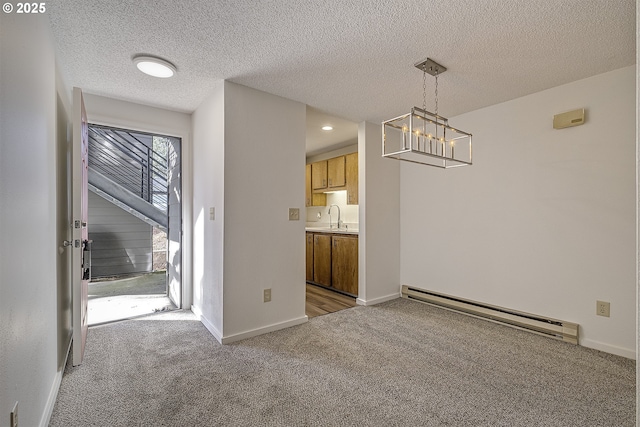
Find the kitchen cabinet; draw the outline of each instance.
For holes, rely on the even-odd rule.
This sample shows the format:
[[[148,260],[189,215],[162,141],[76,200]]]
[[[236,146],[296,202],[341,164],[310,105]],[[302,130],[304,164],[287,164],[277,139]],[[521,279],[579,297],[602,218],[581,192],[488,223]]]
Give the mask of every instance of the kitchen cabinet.
[[[306,280],[310,282],[358,297],[358,235],[316,232],[306,232]]]
[[[331,271],[332,285],[335,289],[354,295],[358,295],[358,241],[357,237],[345,236],[332,236],[332,267]]]
[[[327,169],[328,165],[326,160],[324,161],[315,162],[311,164],[311,170],[312,190],[321,190],[327,188]]]
[[[314,235],[311,233],[306,233],[306,281],[314,281],[314,264]]]
[[[312,186],[312,165],[307,163],[305,173],[306,178],[305,187],[305,195],[306,193],[305,202],[305,207],[316,206],[326,206],[326,194],[322,193],[314,193]]]
[[[345,167],[346,171],[346,180],[347,200],[347,204],[352,205],[358,205],[358,152],[352,153],[345,156],[346,163]]]
[[[347,205],[358,205],[358,152],[342,156],[334,157],[330,159],[312,163],[307,165],[306,177],[307,183],[306,206],[326,206],[327,201],[325,192],[347,190]],[[314,198],[314,194],[323,194],[324,198],[318,197]]]
[[[313,259],[313,273],[314,279],[313,281],[321,285],[327,286],[331,286],[331,269],[332,265],[331,236],[330,234],[314,234]]]
[[[306,206],[326,206],[326,192],[347,190],[347,205],[358,205],[358,152],[345,155],[336,157],[330,159],[312,163],[307,165],[306,174]]]
[[[346,184],[346,179],[345,156],[340,156],[338,157],[332,158],[327,161],[327,172],[328,188],[333,189],[340,187],[344,187]]]

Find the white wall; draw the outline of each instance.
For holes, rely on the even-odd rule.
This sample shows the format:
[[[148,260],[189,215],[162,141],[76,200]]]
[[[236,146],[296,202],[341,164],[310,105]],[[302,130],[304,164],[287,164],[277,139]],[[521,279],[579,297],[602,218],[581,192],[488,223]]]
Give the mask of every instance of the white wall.
[[[225,183],[224,105],[225,85],[221,80],[213,92],[198,108],[192,115],[193,141],[193,204],[192,209],[193,239],[193,311],[200,316],[203,323],[218,340],[222,340],[223,322],[223,279],[225,207],[224,203]],[[214,219],[210,219],[210,208],[215,208]]]
[[[359,169],[359,296],[357,303],[361,305],[370,305],[399,297],[400,293],[400,223],[400,197],[399,193],[400,171],[399,161],[392,159],[382,158],[381,133],[381,126],[363,121],[359,126],[358,135]]]
[[[635,66],[582,80],[459,116],[450,120],[451,124],[474,134],[474,166],[450,170],[443,170],[407,163],[401,166],[401,218],[402,224],[401,283],[496,305],[580,323],[580,344],[629,357],[635,357],[635,167]],[[585,125],[561,130],[552,129],[553,114],[584,107],[587,111]],[[611,318],[596,316],[596,300],[610,301]]]
[[[8,425],[14,402],[19,401],[20,426],[47,425],[61,376],[58,365],[58,340],[65,334],[58,334],[57,262],[56,157],[56,72],[54,52],[46,16],[31,15],[1,14],[0,20],[0,165],[0,294],[0,425]]]
[[[288,221],[288,207],[304,209],[306,114],[306,105],[225,81],[225,269],[224,273],[225,289],[224,337],[231,337],[256,329],[305,321],[305,241],[304,220]],[[265,288],[272,288],[272,302],[263,304],[263,292]]]
[[[191,115],[91,94],[84,92],[84,99],[89,122],[93,124],[98,124],[181,138],[182,158],[182,197],[184,202],[182,207],[183,223],[182,260],[183,264],[182,273],[182,308],[190,308],[192,301],[192,267],[190,263],[192,246],[191,233],[186,232],[192,228],[191,200],[192,196],[191,163],[192,159],[191,154]]]
[[[332,150],[311,156],[306,157],[306,163],[313,163],[319,161],[326,160],[343,155],[357,152],[358,150],[357,138],[355,138],[353,144],[338,149]]]
[[[57,71],[56,76],[57,93],[56,98],[56,218],[57,225],[56,236],[56,242],[58,246],[65,240],[71,240],[73,234],[69,226],[72,222],[71,189],[71,177],[68,173],[71,169],[72,133],[72,123],[71,118],[72,110],[70,94],[65,85],[61,74]],[[63,249],[59,247],[56,266],[57,272],[58,338],[58,368],[61,376],[68,355],[72,337],[72,294],[71,261],[72,251],[68,249]]]
[[[116,99],[96,95],[89,93],[83,93],[88,117],[91,123],[136,130],[140,131],[184,138],[190,136],[191,126],[191,115],[187,114]]]
[[[193,115],[194,143],[194,258],[195,286],[194,311],[200,314],[204,323],[220,341],[229,342],[300,323],[305,321],[304,221],[288,221],[288,207],[304,209],[304,155],[306,105],[224,81]],[[272,302],[262,303],[264,288],[272,288]],[[209,219],[209,207],[215,207],[215,221]]]

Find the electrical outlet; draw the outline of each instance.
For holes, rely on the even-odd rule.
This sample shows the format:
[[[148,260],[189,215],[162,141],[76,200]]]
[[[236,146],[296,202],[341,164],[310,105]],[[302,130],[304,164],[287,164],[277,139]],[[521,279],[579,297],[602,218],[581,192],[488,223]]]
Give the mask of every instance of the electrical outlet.
[[[215,207],[210,207],[210,212],[209,210],[210,216],[210,220],[213,221],[215,220]]]
[[[271,300],[271,288],[269,288],[263,290],[263,302],[270,302]]]
[[[13,427],[18,427],[18,402],[16,402],[11,412],[10,417],[10,426]]]
[[[610,304],[609,302],[597,301],[597,307],[596,314],[600,316],[609,317],[610,317]]]
[[[299,208],[289,208],[289,220],[299,220]]]

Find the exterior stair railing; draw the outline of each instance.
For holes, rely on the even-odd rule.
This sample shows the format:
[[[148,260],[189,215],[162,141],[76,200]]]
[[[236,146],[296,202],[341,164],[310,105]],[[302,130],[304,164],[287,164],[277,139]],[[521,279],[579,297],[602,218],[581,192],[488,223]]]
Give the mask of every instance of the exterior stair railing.
[[[168,182],[168,163],[166,155],[154,149],[153,139],[151,135],[139,134],[127,131],[94,125],[89,126],[89,165],[92,170],[99,173],[162,211],[167,212]]]
[[[153,142],[155,137],[151,135],[95,125],[89,125],[89,186],[92,191],[128,212],[151,225],[166,231],[168,224],[167,210],[168,196],[168,160],[166,154],[166,144]]]

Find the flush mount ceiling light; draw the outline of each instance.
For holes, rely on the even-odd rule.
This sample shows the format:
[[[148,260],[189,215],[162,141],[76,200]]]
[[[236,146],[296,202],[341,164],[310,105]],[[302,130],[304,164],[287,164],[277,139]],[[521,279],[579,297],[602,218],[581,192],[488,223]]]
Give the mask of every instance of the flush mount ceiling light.
[[[333,130],[333,127],[329,125],[326,125],[321,128],[321,129],[325,131],[329,131]]]
[[[138,55],[133,58],[133,61],[138,69],[144,73],[154,77],[163,78],[168,78],[173,76],[177,72],[177,68],[171,63],[163,59],[146,55]]]
[[[447,118],[438,115],[438,76],[446,71],[446,68],[427,57],[427,59],[414,65],[423,72],[423,108],[413,107],[410,113],[382,122],[382,156],[442,168],[449,168],[470,165],[472,164],[472,135],[458,129],[449,126]],[[426,107],[426,73],[435,77],[435,113],[427,112]]]

